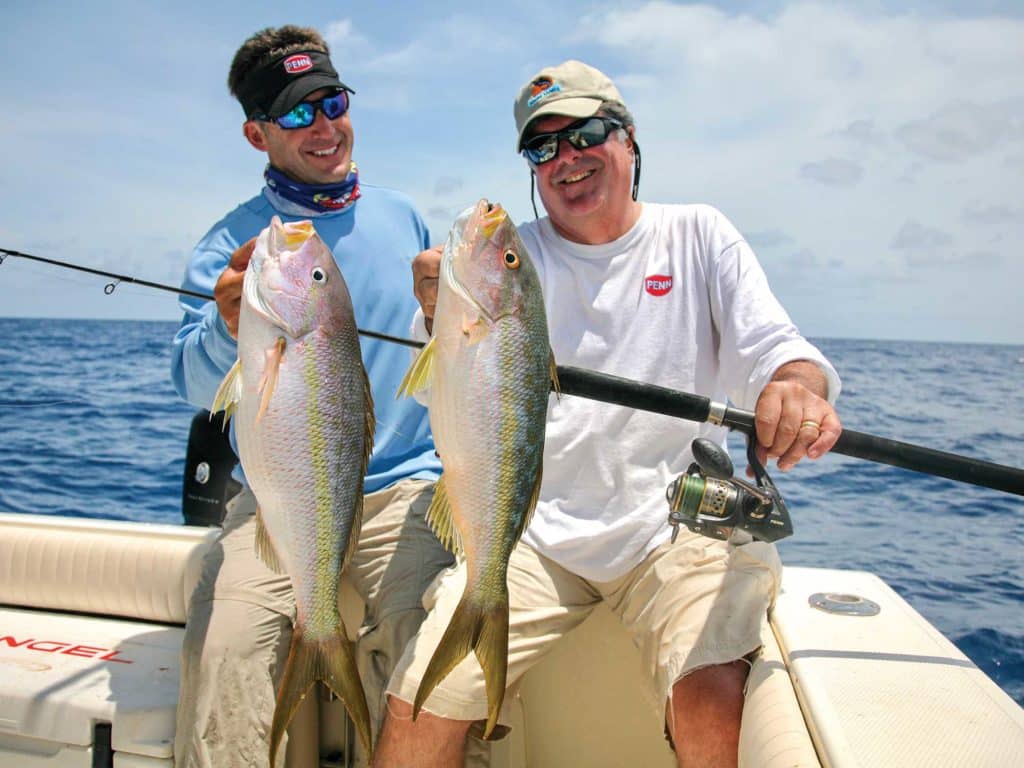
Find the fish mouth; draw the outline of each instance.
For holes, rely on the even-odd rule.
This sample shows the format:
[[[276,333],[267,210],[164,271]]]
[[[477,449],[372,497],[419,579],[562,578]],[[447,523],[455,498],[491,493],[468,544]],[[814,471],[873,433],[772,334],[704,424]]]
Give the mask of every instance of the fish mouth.
[[[453,245],[451,251],[446,249],[442,258],[441,269],[442,277],[457,295],[476,309],[492,325],[497,319],[469,292],[456,275],[453,252],[457,248],[464,248],[468,246],[466,234],[478,231],[489,241],[500,226],[509,216],[500,204],[490,202],[484,197],[473,207],[464,211],[457,219],[465,219],[465,224],[461,229],[461,236]]]
[[[490,239],[494,234],[502,222],[507,219],[507,214],[500,204],[488,202],[486,199],[482,199],[478,204],[476,212],[478,216],[480,230],[485,238]]]
[[[316,234],[312,221],[303,221],[283,224],[278,216],[273,216],[269,227],[267,249],[275,257],[251,260],[249,266],[253,279],[243,281],[243,290],[246,302],[258,313],[293,337],[297,337],[299,333],[272,305],[265,294],[267,292],[292,298],[298,298],[281,287],[272,284],[269,279],[263,280],[263,272],[272,264],[279,265]]]

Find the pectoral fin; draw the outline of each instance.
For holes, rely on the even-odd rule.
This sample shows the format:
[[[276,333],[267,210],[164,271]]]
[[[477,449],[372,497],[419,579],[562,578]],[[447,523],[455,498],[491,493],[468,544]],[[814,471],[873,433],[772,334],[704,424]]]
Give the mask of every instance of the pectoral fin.
[[[274,346],[265,351],[265,363],[264,370],[259,383],[260,404],[256,417],[257,422],[262,418],[268,407],[277,385],[281,362],[287,343],[285,337],[279,337]]]
[[[226,414],[221,424],[226,424],[228,420],[234,413],[241,398],[242,381],[241,376],[241,361],[237,359],[225,376],[218,388],[211,406],[211,415],[223,410]]]
[[[411,364],[399,386],[396,397],[411,396],[416,392],[430,387],[433,377],[433,364],[436,336],[426,344]]]

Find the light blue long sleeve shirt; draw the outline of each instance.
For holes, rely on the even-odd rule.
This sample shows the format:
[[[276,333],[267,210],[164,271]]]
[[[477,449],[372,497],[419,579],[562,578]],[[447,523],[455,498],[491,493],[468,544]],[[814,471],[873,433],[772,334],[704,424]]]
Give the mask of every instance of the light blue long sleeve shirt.
[[[358,327],[401,337],[408,336],[409,322],[418,305],[412,293],[410,264],[414,256],[430,244],[427,228],[407,197],[392,190],[360,184],[361,195],[354,205],[341,212],[317,215],[298,208],[266,189],[225,216],[199,241],[189,261],[182,288],[210,295],[234,251],[265,228],[274,214],[286,222],[312,218],[318,235],[332,250],[352,296]],[[437,479],[441,469],[430,431],[427,410],[411,398],[396,399],[395,394],[411,359],[407,347],[362,336],[360,340],[364,364],[371,384],[377,424],[373,450],[363,490],[372,493],[405,478]],[[210,408],[218,386],[237,357],[237,346],[213,302],[184,296],[179,302],[185,313],[172,345],[171,379],[179,395],[198,408]]]

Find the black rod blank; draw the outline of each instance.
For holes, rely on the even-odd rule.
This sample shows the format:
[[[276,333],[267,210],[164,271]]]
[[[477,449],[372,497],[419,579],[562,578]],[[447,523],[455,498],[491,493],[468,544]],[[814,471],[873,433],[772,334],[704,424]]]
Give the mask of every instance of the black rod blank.
[[[855,431],[844,428],[832,452],[1024,496],[1024,470]],[[707,422],[710,414],[711,402],[709,398],[584,369],[558,365],[560,391],[565,394],[574,395],[699,422]],[[728,407],[722,419],[723,425],[751,436],[755,432],[753,412]]]

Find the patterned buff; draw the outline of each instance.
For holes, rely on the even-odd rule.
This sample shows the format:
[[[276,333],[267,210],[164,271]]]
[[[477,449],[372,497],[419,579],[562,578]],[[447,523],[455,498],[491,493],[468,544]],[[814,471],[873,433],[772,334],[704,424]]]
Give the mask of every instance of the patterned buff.
[[[340,183],[317,185],[307,184],[293,180],[269,164],[265,168],[264,176],[268,187],[285,199],[311,210],[323,212],[338,212],[350,207],[360,196],[357,165],[353,160],[348,176]]]

